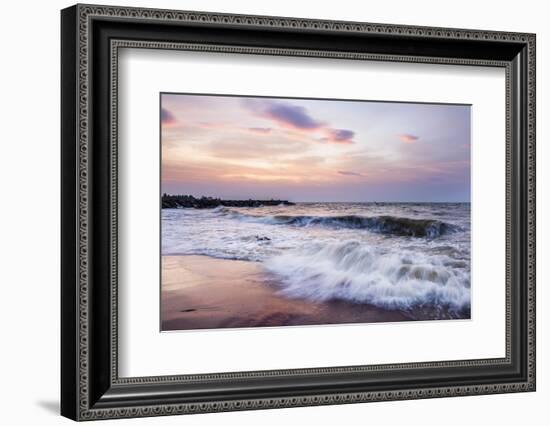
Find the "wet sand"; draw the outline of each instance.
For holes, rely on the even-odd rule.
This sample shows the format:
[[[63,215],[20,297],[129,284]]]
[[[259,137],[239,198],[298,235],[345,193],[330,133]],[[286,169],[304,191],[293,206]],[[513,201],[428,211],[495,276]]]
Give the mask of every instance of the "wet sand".
[[[366,304],[357,304],[341,301],[321,302],[317,303],[305,300],[291,299],[277,294],[277,283],[274,278],[264,271],[259,263],[242,261],[217,259],[204,256],[186,255],[188,256],[162,256],[161,331],[182,330],[301,325],[388,322],[411,320],[406,314],[400,311],[390,311]]]

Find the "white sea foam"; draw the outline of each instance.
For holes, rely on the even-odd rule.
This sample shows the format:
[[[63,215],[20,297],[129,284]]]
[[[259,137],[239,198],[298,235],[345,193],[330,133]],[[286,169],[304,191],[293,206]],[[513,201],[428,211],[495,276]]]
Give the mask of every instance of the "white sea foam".
[[[283,253],[268,260],[265,264],[267,269],[281,278],[282,284],[282,294],[290,297],[321,301],[338,299],[371,304],[383,307],[405,309],[420,305],[446,305],[460,310],[470,304],[470,285],[468,268],[456,268],[456,260],[445,255],[429,255],[407,251],[391,252],[367,246],[357,240],[325,245],[316,245]]]

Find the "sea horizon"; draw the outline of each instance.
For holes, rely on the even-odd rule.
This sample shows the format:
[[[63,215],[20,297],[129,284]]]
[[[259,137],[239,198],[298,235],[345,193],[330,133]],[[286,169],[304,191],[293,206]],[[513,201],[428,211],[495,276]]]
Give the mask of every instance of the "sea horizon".
[[[394,201],[396,200],[388,201],[371,200],[365,201],[355,201],[351,200],[341,201],[333,201],[315,200],[311,201],[297,200],[289,198],[279,197],[223,197],[206,195],[176,194],[162,193],[161,198],[165,196],[172,197],[192,197],[198,199],[207,198],[224,201],[247,201],[251,200],[256,201],[270,201],[274,200],[287,201],[294,203],[307,204],[314,204],[329,203],[333,204],[337,203],[348,204],[370,204],[368,203],[387,204],[471,204],[471,201]]]

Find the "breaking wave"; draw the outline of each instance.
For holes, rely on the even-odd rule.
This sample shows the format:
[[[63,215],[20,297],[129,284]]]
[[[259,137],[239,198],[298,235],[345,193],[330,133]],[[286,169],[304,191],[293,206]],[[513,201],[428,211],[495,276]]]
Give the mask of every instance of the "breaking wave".
[[[388,216],[390,215],[368,217],[355,215],[328,216],[289,215],[259,216],[249,215],[234,211],[221,209],[218,212],[224,215],[228,215],[241,220],[274,225],[287,225],[299,227],[322,226],[336,228],[363,229],[383,234],[402,236],[422,237],[435,238],[445,234],[459,230],[458,226],[435,219],[415,219],[404,217]]]
[[[320,301],[339,299],[359,303],[366,303],[390,309],[405,309],[424,306],[446,306],[457,311],[470,306],[470,268],[457,268],[456,259],[446,255],[430,255],[414,252],[385,252],[355,241],[346,242],[312,246],[283,253],[268,260],[265,264],[267,270],[279,277],[282,282],[281,293],[288,297]]]

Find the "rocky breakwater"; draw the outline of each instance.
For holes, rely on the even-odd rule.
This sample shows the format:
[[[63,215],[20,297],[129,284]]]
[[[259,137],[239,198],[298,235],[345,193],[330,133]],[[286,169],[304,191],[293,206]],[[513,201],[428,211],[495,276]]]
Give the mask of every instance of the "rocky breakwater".
[[[218,198],[206,197],[197,198],[190,195],[173,195],[163,194],[161,202],[163,209],[176,208],[191,208],[202,209],[215,208],[220,206],[231,207],[253,207],[270,206],[285,205],[287,206],[295,204],[285,200],[251,200],[223,200]]]

